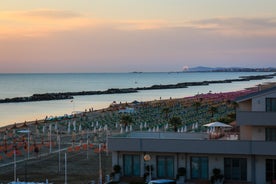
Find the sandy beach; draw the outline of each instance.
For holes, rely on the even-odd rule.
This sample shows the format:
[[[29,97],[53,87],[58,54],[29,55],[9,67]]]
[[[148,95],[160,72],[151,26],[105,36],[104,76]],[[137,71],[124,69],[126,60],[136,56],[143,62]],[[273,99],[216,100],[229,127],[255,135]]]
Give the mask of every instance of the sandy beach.
[[[28,181],[44,181],[48,178],[49,182],[60,183],[64,183],[65,161],[65,152],[68,157],[68,179],[69,183],[88,183],[92,180],[98,180],[99,174],[99,143],[103,149],[102,152],[103,176],[109,175],[112,170],[111,159],[110,154],[105,146],[107,136],[134,131],[172,131],[172,129],[168,124],[169,119],[178,115],[183,121],[182,130],[179,126],[179,131],[183,131],[183,126],[188,131],[200,132],[204,130],[202,125],[216,120],[227,121],[232,121],[229,117],[235,113],[234,99],[238,97],[259,90],[255,87],[239,91],[223,93],[214,93],[200,94],[190,97],[175,99],[162,99],[146,102],[134,102],[129,104],[125,103],[118,104],[115,102],[107,108],[95,111],[88,109],[87,111],[68,117],[57,117],[5,126],[0,128],[0,182],[8,182],[14,180],[14,174],[15,158],[17,166],[16,168],[17,177],[22,181],[28,179]],[[120,125],[122,115],[121,111],[126,109],[134,112],[127,113],[132,117],[133,122],[127,128]],[[211,113],[210,107],[215,107],[216,111]],[[275,84],[264,85],[264,88]]]

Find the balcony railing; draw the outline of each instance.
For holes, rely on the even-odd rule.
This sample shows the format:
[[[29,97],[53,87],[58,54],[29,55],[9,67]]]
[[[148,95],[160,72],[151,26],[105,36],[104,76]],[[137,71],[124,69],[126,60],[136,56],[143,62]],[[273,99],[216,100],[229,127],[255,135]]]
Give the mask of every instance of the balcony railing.
[[[237,125],[244,125],[261,126],[276,126],[276,112],[269,112],[251,111],[237,111],[236,115]]]
[[[254,155],[276,155],[276,142],[256,141],[247,141],[237,140],[233,141],[227,140],[194,140],[176,139],[142,138],[127,138],[111,137],[108,139],[109,145],[109,151],[146,152],[156,152],[179,153],[191,153],[214,154],[231,154]]]

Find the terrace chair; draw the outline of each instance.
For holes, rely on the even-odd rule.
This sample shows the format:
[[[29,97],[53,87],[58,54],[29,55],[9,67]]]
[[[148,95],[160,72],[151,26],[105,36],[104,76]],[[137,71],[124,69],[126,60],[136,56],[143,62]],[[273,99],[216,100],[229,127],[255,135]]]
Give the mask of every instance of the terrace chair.
[[[12,158],[14,154],[14,151],[10,151],[6,153],[6,155],[8,158]]]
[[[88,148],[87,144],[83,144],[82,146],[82,150],[87,150]]]
[[[79,151],[81,150],[81,146],[75,146],[74,151],[78,152]]]
[[[68,147],[67,151],[69,152],[73,152],[74,150],[74,148],[72,147]]]

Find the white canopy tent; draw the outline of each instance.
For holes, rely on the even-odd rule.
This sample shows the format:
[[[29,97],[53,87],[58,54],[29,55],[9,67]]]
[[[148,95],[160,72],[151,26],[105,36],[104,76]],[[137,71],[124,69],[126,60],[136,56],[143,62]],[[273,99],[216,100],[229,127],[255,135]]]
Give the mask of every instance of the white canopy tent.
[[[211,128],[212,127],[228,128],[232,128],[232,126],[224,123],[218,122],[211,122],[213,123],[209,123],[204,125],[203,126]]]

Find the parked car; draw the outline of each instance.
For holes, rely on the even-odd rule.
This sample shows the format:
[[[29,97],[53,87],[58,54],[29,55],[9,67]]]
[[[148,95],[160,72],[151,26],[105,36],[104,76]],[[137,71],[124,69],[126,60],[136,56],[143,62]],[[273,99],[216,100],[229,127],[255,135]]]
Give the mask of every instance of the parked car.
[[[150,184],[176,184],[176,181],[175,180],[167,179],[155,179],[157,180],[152,180],[149,182],[147,183]]]

